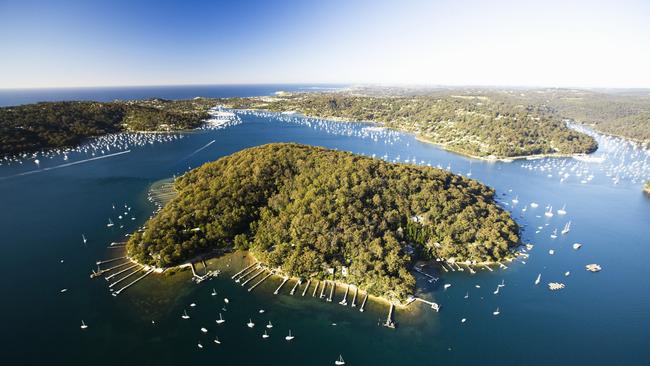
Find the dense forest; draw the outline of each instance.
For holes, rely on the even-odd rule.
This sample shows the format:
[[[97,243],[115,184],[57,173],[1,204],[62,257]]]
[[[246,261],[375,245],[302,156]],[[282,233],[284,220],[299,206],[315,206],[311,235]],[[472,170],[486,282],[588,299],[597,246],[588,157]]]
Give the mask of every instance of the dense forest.
[[[388,127],[417,133],[424,140],[441,145],[450,150],[472,156],[502,158],[543,154],[560,154],[589,153],[596,150],[597,144],[593,138],[568,128],[561,118],[549,107],[523,103],[512,103],[504,98],[495,98],[485,95],[456,95],[448,92],[425,95],[407,95],[395,96],[348,93],[310,93],[288,94],[274,97],[250,98],[233,98],[222,102],[236,108],[256,108],[274,111],[298,111],[306,115],[327,118],[337,118],[346,120],[379,122]]]
[[[508,214],[494,203],[494,191],[476,181],[435,168],[393,163],[343,152],[295,144],[270,144],[244,150],[194,169],[176,180],[177,196],[146,224],[146,230],[131,237],[127,245],[128,255],[140,262],[163,267],[177,264],[217,248],[234,247],[250,250],[258,260],[287,274],[304,278],[323,277],[329,268],[334,268],[338,275],[343,265],[350,270],[346,282],[357,284],[371,293],[393,299],[402,299],[413,293],[415,281],[409,270],[415,258],[436,258],[478,261],[495,261],[511,256],[510,249],[519,242],[518,227]]]
[[[197,127],[209,116],[205,113],[210,104],[202,100],[180,101],[171,101],[159,99],[111,102],[48,102],[18,106],[0,108],[0,155],[12,154],[49,148],[57,148],[78,145],[84,138],[122,131],[151,131],[188,129]]]

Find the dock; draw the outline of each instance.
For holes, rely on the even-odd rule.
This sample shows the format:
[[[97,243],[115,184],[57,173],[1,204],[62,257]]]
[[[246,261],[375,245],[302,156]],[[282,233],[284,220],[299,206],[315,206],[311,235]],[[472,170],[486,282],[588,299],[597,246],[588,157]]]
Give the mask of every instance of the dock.
[[[493,270],[488,266],[484,264],[483,263],[483,267],[484,267],[491,272],[493,272]]]
[[[336,283],[337,282],[332,281],[332,286],[330,292],[330,294],[327,300],[328,302],[332,302],[333,294],[335,289]]]
[[[258,263],[254,263],[250,265],[236,273],[230,278],[233,279],[233,280],[241,274],[250,268],[251,268]]]
[[[293,287],[290,292],[290,295],[294,295],[295,293],[296,288],[301,284],[301,280],[299,279],[298,279]]]
[[[282,282],[274,292],[275,296],[276,295],[278,294],[280,290],[283,286],[289,279],[288,277],[284,277],[283,281]]]
[[[384,326],[389,328],[394,329],[396,326],[395,322],[393,320],[393,313],[394,305],[391,301],[389,312],[385,324],[384,322]]]
[[[99,265],[112,262],[119,260],[125,259],[128,257],[124,256],[121,256],[123,257],[112,258],[112,259],[96,261],[96,265]]]
[[[368,294],[366,291],[366,295],[363,301],[362,302],[361,306],[359,310],[360,312],[364,312],[364,309],[368,298]]]
[[[250,292],[256,287],[259,285],[268,278],[273,275],[273,273],[272,271],[268,271],[270,272],[264,277],[260,280],[251,286],[248,290],[248,292]]]
[[[114,282],[110,284],[109,285],[109,289],[118,284],[137,273],[141,271],[142,268],[139,268],[134,271],[121,278]]]
[[[137,282],[144,278],[150,274],[155,270],[153,269],[151,269],[149,270],[141,276],[136,279],[135,280],[116,291],[111,294],[114,296],[116,296],[120,294],[120,293],[128,288]]]
[[[358,287],[355,286],[355,290],[352,301],[351,306],[352,307],[356,307],[356,300],[358,292]]]
[[[108,281],[114,277],[119,275],[125,272],[138,266],[140,266],[137,264],[133,264],[133,265],[117,272],[113,274],[106,277],[104,278]],[[131,263],[130,261],[129,263]]]
[[[263,268],[262,269],[252,276],[248,278],[248,279],[241,283],[242,288],[244,286],[251,281],[257,277],[264,272],[267,269]]]
[[[316,283],[316,284],[313,291],[312,296],[313,297],[315,297],[316,294],[320,284],[321,283],[316,280],[315,279]]]
[[[321,290],[319,298],[321,298],[321,300],[324,296],[324,292],[327,286],[327,281],[325,280],[326,281],[322,281],[323,285],[323,286]]]
[[[427,273],[426,273],[421,269],[417,267],[414,267],[415,271],[429,278],[429,282],[437,282],[439,278],[433,276]]]
[[[302,293],[303,298],[304,297],[311,283],[311,280],[309,279]]]
[[[338,303],[342,305],[344,306],[347,306],[347,298],[349,291],[349,289],[350,285],[347,285],[344,295],[343,299]]]

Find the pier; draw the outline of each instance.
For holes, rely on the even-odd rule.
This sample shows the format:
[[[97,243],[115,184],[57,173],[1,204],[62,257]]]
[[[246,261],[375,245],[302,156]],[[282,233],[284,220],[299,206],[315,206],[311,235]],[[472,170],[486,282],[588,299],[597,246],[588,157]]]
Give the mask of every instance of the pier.
[[[134,271],[121,278],[114,282],[110,284],[109,283],[109,288],[111,288],[121,282],[132,276],[137,273],[141,271],[142,268],[139,268]]]
[[[302,293],[303,298],[304,297],[311,283],[311,280],[309,279]]]
[[[274,292],[275,296],[276,295],[278,294],[280,290],[283,286],[289,279],[288,277],[284,277],[283,281],[282,282]]]
[[[428,305],[434,310],[438,313],[440,309],[440,305],[434,302],[430,301],[417,297],[410,297],[407,301],[406,305],[409,305],[414,302],[417,301],[424,303]]]
[[[324,292],[327,286],[327,281],[325,280],[326,281],[322,281],[323,285],[323,286],[321,290],[319,298],[321,298],[321,300],[324,296]]]
[[[439,278],[433,276],[427,273],[426,273],[421,269],[417,267],[414,267],[415,271],[429,278],[429,282],[437,282]]]
[[[336,283],[337,282],[332,281],[332,286],[330,292],[330,294],[327,300],[328,302],[332,302],[333,294],[335,289]]]
[[[393,320],[393,313],[394,305],[391,301],[389,312],[385,324],[384,322],[384,326],[389,328],[394,329],[396,326],[395,322]]]
[[[105,260],[101,260],[96,262],[96,265],[99,265],[112,262],[119,260],[125,259],[128,257],[124,256],[121,256],[123,257],[119,257],[111,259]]]
[[[352,307],[356,307],[356,300],[358,292],[358,287],[355,286],[355,290],[352,301],[351,306]]]
[[[242,274],[237,277],[238,278],[232,277],[235,278],[235,282],[238,283],[244,278],[250,274],[255,271],[256,268],[254,268],[255,265],[259,265],[256,263],[252,265],[240,272]]]
[[[138,266],[140,266],[137,264],[133,264],[133,265],[117,272],[113,274],[106,277],[104,278],[108,281],[114,277],[119,275],[125,272]],[[132,263],[130,262],[129,262],[127,263]]]
[[[364,312],[364,309],[368,298],[368,294],[366,291],[366,295],[363,301],[362,302],[361,306],[359,310],[360,312]]]
[[[230,278],[234,280],[237,276],[238,276],[247,270],[251,268],[258,263],[254,263],[250,265],[236,273]]]
[[[114,296],[116,296],[120,294],[120,293],[136,283],[150,274],[155,270],[153,269],[151,269],[149,270],[141,276],[136,279],[135,280],[116,291],[111,294]]]
[[[488,266],[484,264],[483,263],[483,267],[484,267],[491,272],[493,272],[493,270]]]
[[[256,287],[259,285],[268,278],[273,275],[273,273],[272,271],[268,271],[270,272],[260,280],[251,286],[248,290],[248,292],[250,292]]]
[[[254,279],[264,272],[267,269],[263,268],[261,270],[252,276],[247,279],[247,280],[242,283],[241,284],[242,288],[244,286],[252,280]]]
[[[316,284],[313,291],[312,296],[313,297],[315,297],[316,294],[320,284],[321,283],[316,280],[315,279],[316,283]]]
[[[347,306],[347,298],[349,291],[349,289],[350,285],[347,285],[344,295],[343,299],[338,303],[342,305],[344,306]]]
[[[299,279],[298,279],[293,287],[290,292],[290,295],[294,295],[295,293],[296,288],[301,284],[301,280]]]

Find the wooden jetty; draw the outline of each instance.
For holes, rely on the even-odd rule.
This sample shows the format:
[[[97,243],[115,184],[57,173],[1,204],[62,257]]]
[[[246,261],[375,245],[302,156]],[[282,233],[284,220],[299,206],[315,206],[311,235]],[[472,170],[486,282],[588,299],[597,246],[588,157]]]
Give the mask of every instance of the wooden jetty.
[[[268,271],[270,272],[264,277],[260,280],[251,286],[248,290],[248,292],[250,292],[256,287],[259,285],[268,278],[273,275],[273,273],[272,271]]]
[[[356,307],[356,300],[358,292],[358,288],[359,287],[355,286],[355,290],[351,304],[351,307]]]
[[[109,288],[111,288],[119,283],[120,283],[128,278],[141,271],[142,268],[139,268],[134,271],[130,273],[114,282],[110,284],[109,283]]]
[[[245,281],[241,283],[242,288],[244,286],[252,280],[254,279],[264,272],[267,269],[263,268],[262,269],[252,276],[250,277]]]
[[[135,280],[116,291],[113,292],[112,295],[115,296],[119,295],[120,293],[136,283],[137,282],[144,278],[153,272],[155,269],[151,268],[153,269],[150,269],[145,273],[141,276],[136,279]]]
[[[114,277],[115,277],[121,274],[138,266],[140,265],[138,264],[133,264],[133,265],[128,267],[113,274],[106,277],[104,278],[108,281]]]
[[[327,299],[328,302],[332,302],[334,290],[335,290],[336,282],[332,281],[332,286],[331,288],[329,297]]]
[[[323,286],[321,290],[319,298],[321,298],[321,300],[324,296],[324,292],[327,286],[327,282],[328,282],[326,279],[325,281],[321,281],[323,282]]]
[[[247,270],[251,268],[257,264],[258,263],[252,263],[252,264],[246,267],[233,275],[231,278],[231,279],[235,280],[234,279]]]
[[[282,282],[274,292],[275,296],[276,295],[278,294],[280,290],[283,286],[289,279],[289,277],[284,277],[283,281]]]
[[[338,303],[344,306],[347,306],[347,298],[349,291],[349,289],[350,285],[347,285],[346,288],[343,299]]]
[[[367,301],[368,297],[368,294],[367,291],[364,299],[362,302],[361,306],[359,310],[360,312],[364,312],[365,305]]]
[[[254,269],[255,264],[256,265],[258,264],[256,263],[252,265],[240,272],[241,273],[236,279],[235,277],[235,282],[238,283],[244,278],[256,270],[256,266]]]
[[[421,268],[415,267],[414,266],[415,271],[429,278],[429,282],[437,282],[439,278],[433,276],[429,274],[424,272]]]
[[[295,293],[296,288],[301,284],[301,280],[299,279],[298,278],[295,284],[291,290],[290,293],[290,295],[294,295]]]
[[[128,257],[124,256],[121,256],[123,257],[112,258],[112,259],[96,261],[96,265],[99,265],[112,262],[119,260],[125,259]]]
[[[321,283],[316,280],[315,279],[316,283],[316,284],[313,291],[312,296],[313,297],[315,297],[316,294],[320,284]]]
[[[311,280],[309,279],[302,293],[303,298],[304,297],[311,283]]]
[[[391,301],[389,312],[385,324],[384,322],[384,326],[389,328],[394,329],[396,326],[395,322],[393,320],[393,313],[394,305]]]

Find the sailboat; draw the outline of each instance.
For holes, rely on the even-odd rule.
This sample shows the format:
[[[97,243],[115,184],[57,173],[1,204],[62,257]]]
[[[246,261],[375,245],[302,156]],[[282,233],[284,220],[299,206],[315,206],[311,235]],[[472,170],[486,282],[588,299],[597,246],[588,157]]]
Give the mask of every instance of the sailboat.
[[[269,336],[266,330],[265,330],[263,335],[262,336],[263,339],[269,338]]]
[[[84,244],[88,243],[87,242],[87,240],[84,234],[82,234],[82,239]]]
[[[288,341],[290,341],[294,339],[294,335],[293,337],[290,329],[289,332],[289,334],[284,338]]]
[[[266,328],[270,329],[274,327],[273,326],[271,322],[270,320],[266,326]]]
[[[553,239],[557,238],[557,229],[554,229],[554,230],[550,236]]]
[[[465,299],[469,298],[469,294],[468,291],[464,297]]]
[[[493,313],[494,316],[496,316],[500,314],[500,311],[498,306],[497,308]]]
[[[197,345],[197,346],[199,349],[203,349],[203,345],[199,342]]]
[[[529,205],[533,208],[537,208],[539,206],[538,203],[534,202],[533,202]]]
[[[562,205],[564,206],[556,212],[560,215],[566,215],[567,211],[566,213],[566,205]]]
[[[519,203],[518,196],[515,197],[515,198],[510,201],[513,201],[511,202],[515,204]]]
[[[496,289],[493,293],[495,294],[495,295],[499,293],[500,288],[498,285]]]
[[[217,344],[221,344],[220,340],[219,340],[217,336],[214,340],[214,343]]]
[[[541,273],[539,274],[538,275],[534,283],[536,285],[538,285],[540,283],[541,277]]]
[[[570,231],[571,221],[570,221],[566,223],[562,231],[560,232],[564,235],[568,233]]]
[[[183,319],[189,319],[190,317],[187,313],[185,309],[184,312],[182,316],[180,317]]]
[[[552,217],[554,215],[552,211],[552,206],[549,206],[548,210],[546,211],[544,215],[547,217]]]
[[[249,323],[248,321],[247,325],[249,328],[253,328],[254,326],[254,324],[250,318],[249,319]]]
[[[88,327],[82,319],[80,328],[83,330],[83,329],[87,329]]]
[[[207,328],[203,327],[200,329],[202,333],[207,333],[208,332]]]
[[[105,226],[110,227],[114,226],[114,224],[110,218],[108,220],[108,224]]]
[[[335,365],[345,365],[345,361],[343,359],[341,355],[340,354],[338,360],[335,361]]]
[[[216,290],[213,288],[212,291],[211,296],[216,296],[217,294]]]
[[[218,324],[221,324],[225,322],[226,321],[222,318],[222,314],[220,312],[219,315],[219,319],[216,320],[217,325]]]

